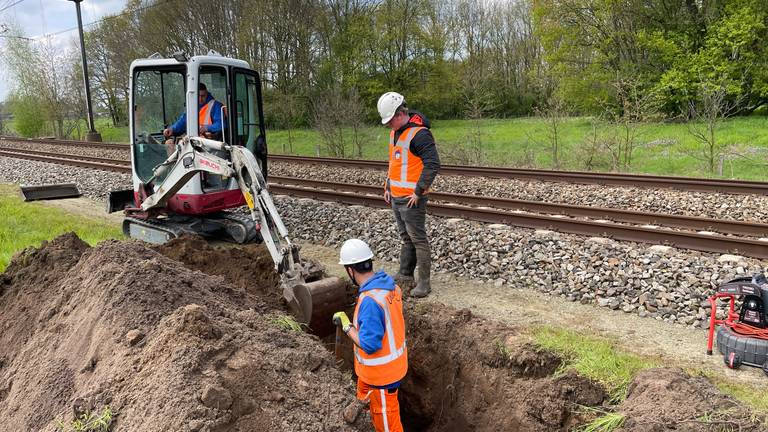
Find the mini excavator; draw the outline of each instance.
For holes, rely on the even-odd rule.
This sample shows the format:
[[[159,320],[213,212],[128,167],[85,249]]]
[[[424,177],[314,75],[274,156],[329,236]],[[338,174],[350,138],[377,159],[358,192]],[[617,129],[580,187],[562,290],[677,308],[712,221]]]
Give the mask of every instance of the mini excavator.
[[[270,195],[266,181],[267,155],[260,77],[245,61],[226,58],[211,50],[207,55],[188,58],[184,53],[175,53],[171,59],[157,55],[133,61],[130,70],[130,114],[132,189],[109,192],[108,212],[124,211],[123,231],[127,236],[159,245],[184,234],[197,234],[209,239],[230,241],[236,243],[265,243],[280,276],[283,296],[293,314],[317,334],[328,334],[332,329],[330,317],[334,310],[345,307],[345,285],[338,277],[323,278],[322,270],[300,258],[298,246],[292,243]],[[218,102],[221,129],[212,134],[200,125],[206,119],[198,113],[198,90],[204,87]],[[167,137],[163,131],[182,116],[186,116],[186,133],[177,137]],[[247,213],[234,211],[247,205]]]

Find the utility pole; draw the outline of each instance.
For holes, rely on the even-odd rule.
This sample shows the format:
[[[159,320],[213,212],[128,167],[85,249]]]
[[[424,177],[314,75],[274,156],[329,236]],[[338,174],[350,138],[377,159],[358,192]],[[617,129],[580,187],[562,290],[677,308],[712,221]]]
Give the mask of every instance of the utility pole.
[[[89,130],[86,135],[86,141],[95,142],[102,142],[102,137],[95,129],[91,98],[87,63],[82,21],[80,3],[84,0],[68,0],[75,3],[76,7],[79,33],[82,59],[82,64],[84,79],[86,101],[88,116],[88,124]]]

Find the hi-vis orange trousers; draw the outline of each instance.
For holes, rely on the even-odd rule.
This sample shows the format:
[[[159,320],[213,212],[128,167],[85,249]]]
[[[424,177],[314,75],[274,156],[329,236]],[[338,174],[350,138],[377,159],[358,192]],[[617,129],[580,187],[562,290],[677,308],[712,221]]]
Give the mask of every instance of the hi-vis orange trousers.
[[[397,388],[388,390],[376,388],[365,383],[358,378],[357,385],[357,399],[358,399],[368,404],[375,429],[378,432],[403,432],[403,428],[401,424]]]

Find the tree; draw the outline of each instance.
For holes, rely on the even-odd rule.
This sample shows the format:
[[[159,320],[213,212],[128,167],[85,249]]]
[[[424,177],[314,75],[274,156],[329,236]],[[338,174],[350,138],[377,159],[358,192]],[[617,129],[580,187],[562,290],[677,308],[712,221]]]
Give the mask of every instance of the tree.
[[[608,121],[617,129],[613,139],[603,141],[605,148],[611,156],[611,169],[617,171],[626,171],[630,169],[639,140],[642,123],[654,118],[657,112],[657,94],[651,89],[645,89],[637,79],[617,77],[612,84],[615,99],[617,103],[615,107],[607,107],[605,111]]]
[[[718,139],[718,130],[723,120],[735,112],[740,103],[740,99],[729,98],[727,87],[723,84],[717,84],[709,82],[700,84],[698,95],[698,102],[690,102],[689,108],[691,120],[688,124],[688,131],[698,142],[698,148],[689,154],[703,163],[710,174],[716,174],[716,166],[720,165],[717,175],[722,175],[722,166],[718,163],[724,156],[727,144]]]
[[[5,121],[7,109],[6,104],[2,102],[0,102],[0,135],[5,135],[6,133],[6,128]]]
[[[37,115],[41,116],[53,126],[54,134],[62,139],[68,135],[65,129],[65,120],[76,115],[77,107],[81,105],[72,98],[73,86],[78,85],[72,79],[72,65],[76,64],[73,58],[75,51],[54,46],[53,42],[49,39],[34,41],[20,37],[8,38],[6,46],[6,54],[3,58],[10,74],[14,80],[15,86],[14,91],[25,107],[34,102],[38,108]],[[21,32],[15,28],[12,33],[16,36],[21,36]]]
[[[561,135],[562,129],[562,124],[567,114],[567,106],[565,102],[557,93],[553,92],[542,109],[537,109],[537,114],[545,119],[547,144],[549,148],[553,169],[559,169],[561,164],[560,156],[562,149]]]

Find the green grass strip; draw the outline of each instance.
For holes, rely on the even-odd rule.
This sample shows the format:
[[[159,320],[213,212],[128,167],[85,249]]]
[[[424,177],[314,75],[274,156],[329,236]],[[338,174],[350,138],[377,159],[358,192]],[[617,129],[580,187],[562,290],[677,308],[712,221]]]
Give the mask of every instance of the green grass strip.
[[[25,203],[18,195],[18,187],[10,185],[0,185],[0,272],[4,271],[12,256],[17,252],[29,246],[39,246],[43,240],[50,240],[64,233],[73,231],[83,240],[89,244],[93,245],[105,239],[123,237],[119,226],[102,220],[75,215],[38,203]]]
[[[619,350],[614,342],[604,338],[587,336],[571,330],[544,326],[534,330],[534,341],[543,348],[559,354],[564,360],[559,373],[571,369],[584,376],[599,382],[605,386],[613,403],[617,403],[626,398],[628,387],[632,379],[639,371],[658,366],[655,361]]]

